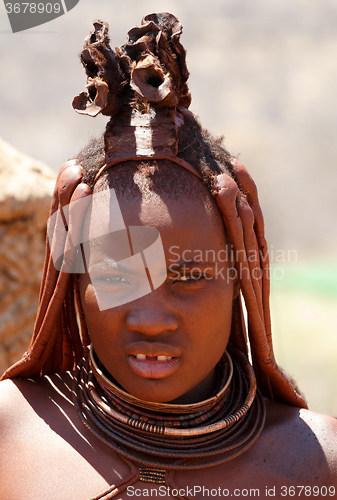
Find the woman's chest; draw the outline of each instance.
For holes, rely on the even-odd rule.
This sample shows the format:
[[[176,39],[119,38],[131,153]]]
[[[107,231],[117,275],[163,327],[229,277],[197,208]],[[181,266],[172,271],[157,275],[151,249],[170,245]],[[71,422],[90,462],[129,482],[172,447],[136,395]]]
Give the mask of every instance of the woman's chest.
[[[27,500],[107,500],[113,497],[122,500],[133,498],[192,498],[201,499],[230,497],[241,498],[253,497],[266,498],[287,498],[301,496],[332,497],[332,486],[326,479],[327,473],[318,462],[314,454],[310,457],[304,456],[300,446],[296,449],[288,443],[281,443],[262,436],[250,449],[235,459],[215,467],[190,471],[166,472],[165,483],[157,484],[138,480],[139,467],[122,459],[116,453],[93,437],[85,427],[71,413],[68,418],[44,420],[35,418],[20,427],[20,431],[12,434],[2,450],[0,498],[4,500],[16,500],[21,497]]]
[[[159,484],[137,480],[138,467],[121,460],[115,453],[86,441],[76,448],[54,436],[52,431],[31,441],[27,438],[14,445],[7,460],[7,470],[3,468],[2,475],[5,479],[2,483],[0,496],[2,500],[16,500],[21,497],[27,500],[107,500],[112,497],[122,500],[133,498],[174,498],[203,499],[232,497],[237,498],[257,497],[262,498],[287,498],[304,495],[319,498],[327,492],[327,498],[331,490],[331,484],[323,484],[320,479],[315,480],[308,476],[299,477],[294,467],[292,474],[282,468],[272,467],[268,464],[268,457],[252,457],[249,453],[230,462],[213,468],[184,472],[166,472],[165,483]]]

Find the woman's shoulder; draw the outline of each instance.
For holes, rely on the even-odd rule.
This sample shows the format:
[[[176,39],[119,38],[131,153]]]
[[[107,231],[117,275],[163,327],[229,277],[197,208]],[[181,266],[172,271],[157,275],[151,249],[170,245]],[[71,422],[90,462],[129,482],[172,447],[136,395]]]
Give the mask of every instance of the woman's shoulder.
[[[78,417],[72,401],[72,373],[48,376],[29,380],[17,379],[0,382],[0,463],[0,499],[25,498],[46,498],[45,492],[50,490],[49,498],[89,498],[99,491],[106,489],[110,476],[112,482],[117,480],[111,471],[123,469],[108,448],[91,436]]]
[[[303,431],[306,427],[309,436],[313,431],[317,437],[320,436],[324,441],[333,435],[336,437],[337,427],[337,418],[312,411],[308,409],[300,408],[265,399],[267,411],[267,418],[266,427],[278,431],[286,432],[291,434],[295,433],[297,434],[299,430]]]
[[[32,402],[38,401],[42,398],[49,398],[55,391],[64,393],[66,396],[66,392],[70,393],[70,391],[65,391],[69,382],[72,378],[72,374],[68,372],[61,374],[57,374],[29,379],[18,378],[14,379],[8,379],[0,381],[0,397],[1,401],[0,410],[0,416],[4,416],[12,407],[17,405],[17,403]]]
[[[0,451],[25,433],[26,435],[31,434],[33,429],[47,421],[52,424],[53,419],[57,419],[60,412],[55,411],[57,408],[66,407],[72,408],[71,393],[70,374],[64,374],[32,379],[9,379],[0,382]]]
[[[337,484],[337,419],[333,417],[314,412],[307,409],[299,408],[266,400],[267,414],[267,418],[263,436],[264,443],[267,447],[276,444],[278,460],[283,460],[287,463],[300,467],[303,474],[307,471],[311,473],[316,470],[317,476],[321,473],[323,476],[327,475],[334,478],[333,484]]]
[[[267,417],[265,426],[259,437],[249,449],[234,460],[224,464],[216,471],[212,472],[214,480],[222,477],[226,479],[226,484],[229,484],[228,477],[232,478],[231,488],[256,488],[261,492],[267,490],[271,493],[265,496],[289,496],[299,495],[303,489],[303,496],[310,495],[322,498],[325,492],[329,492],[329,496],[337,492],[337,422],[334,418],[307,410],[266,400]],[[244,470],[244,475],[237,473]]]
[[[17,380],[8,379],[0,382],[0,432],[5,434],[5,427],[7,422],[11,424],[12,429],[17,417],[22,416],[22,411],[25,411],[25,408],[28,409],[26,402],[25,393],[28,389],[29,392],[36,393],[36,386],[32,387],[32,381],[19,379]],[[18,419],[21,420],[21,417]]]

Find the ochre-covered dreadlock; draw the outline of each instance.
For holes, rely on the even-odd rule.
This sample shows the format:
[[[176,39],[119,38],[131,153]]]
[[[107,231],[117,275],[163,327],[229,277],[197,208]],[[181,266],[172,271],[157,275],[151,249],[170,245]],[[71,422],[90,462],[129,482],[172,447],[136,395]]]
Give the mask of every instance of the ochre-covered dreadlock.
[[[21,360],[6,371],[2,378],[30,377],[71,370],[86,353],[90,342],[77,286],[71,274],[74,258],[73,243],[78,241],[86,205],[82,203],[81,210],[72,210],[73,202],[86,199],[98,178],[108,169],[122,162],[156,160],[159,167],[161,159],[172,161],[191,171],[205,183],[214,197],[220,211],[236,257],[236,265],[240,278],[241,289],[248,315],[248,333],[245,327],[240,296],[233,301],[231,340],[246,355],[250,347],[254,368],[259,388],[266,397],[300,407],[306,407],[305,402],[288,379],[278,367],[274,357],[271,335],[269,304],[269,272],[268,250],[264,235],[264,224],[255,184],[245,167],[222,147],[220,140],[216,140],[203,130],[188,109],[191,100],[187,85],[188,73],[185,62],[185,52],[179,40],[182,29],[177,19],[170,14],[153,14],[143,19],[141,27],[133,28],[128,35],[128,42],[114,52],[110,49],[107,23],[96,21],[94,30],[86,40],[81,56],[88,77],[86,90],[74,99],[73,105],[78,112],[94,116],[100,113],[111,117],[105,132],[104,143],[94,142],[60,170],[52,200],[51,214],[58,212],[55,225],[48,228],[56,236],[58,225],[65,224],[61,208],[70,204],[69,219],[63,241],[55,237],[48,240],[37,319],[30,347]],[[52,258],[53,246],[61,247],[65,256],[59,271],[55,268]],[[138,128],[146,133],[140,143],[135,139]]]

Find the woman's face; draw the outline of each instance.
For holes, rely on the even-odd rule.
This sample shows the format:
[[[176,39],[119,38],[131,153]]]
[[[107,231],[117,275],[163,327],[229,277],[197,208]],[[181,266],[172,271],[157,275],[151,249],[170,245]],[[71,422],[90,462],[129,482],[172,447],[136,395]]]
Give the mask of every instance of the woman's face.
[[[226,347],[230,333],[233,293],[233,280],[228,278],[230,264],[226,259],[227,246],[220,215],[212,199],[206,208],[203,201],[190,199],[183,201],[154,195],[145,201],[123,199],[118,200],[126,226],[141,226],[154,227],[159,231],[165,252],[167,276],[163,284],[148,294],[110,309],[100,310],[97,299],[98,287],[106,294],[126,294],[132,285],[132,278],[115,264],[107,267],[106,263],[118,260],[109,238],[102,238],[99,243],[92,244],[86,262],[89,273],[80,276],[81,299],[91,339],[95,352],[106,368],[124,389],[140,399],[158,402],[194,402],[208,397],[214,388],[215,378],[215,367]],[[90,221],[103,220],[107,213],[101,201],[94,202],[84,224],[84,232],[90,235]]]

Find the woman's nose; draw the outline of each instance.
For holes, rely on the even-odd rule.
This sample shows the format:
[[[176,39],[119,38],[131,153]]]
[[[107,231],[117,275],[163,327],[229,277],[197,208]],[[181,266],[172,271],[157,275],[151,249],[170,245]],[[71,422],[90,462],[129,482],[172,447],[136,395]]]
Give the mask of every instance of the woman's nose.
[[[146,307],[140,307],[128,312],[126,319],[126,327],[131,331],[139,332],[151,336],[172,332],[178,328],[178,319],[174,312],[167,309],[164,304],[159,305],[154,302],[150,305],[148,303]]]

